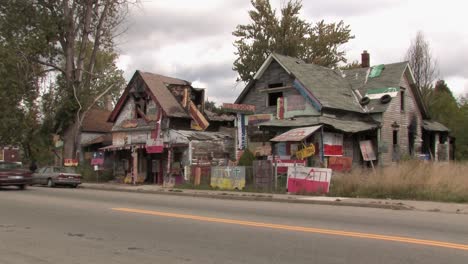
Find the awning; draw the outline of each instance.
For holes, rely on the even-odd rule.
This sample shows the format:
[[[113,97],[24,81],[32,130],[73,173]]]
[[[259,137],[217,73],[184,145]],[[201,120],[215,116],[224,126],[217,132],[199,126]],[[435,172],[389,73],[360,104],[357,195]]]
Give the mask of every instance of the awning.
[[[300,117],[292,119],[278,120],[273,120],[259,124],[260,127],[301,127],[321,125],[327,125],[344,132],[353,133],[370,130],[379,128],[377,122],[367,121],[362,120],[358,119],[352,119],[346,120],[325,116],[317,116],[315,117]]]
[[[440,123],[435,121],[423,120],[423,128],[428,131],[441,132],[449,132],[450,130],[446,127]]]
[[[133,148],[140,149],[147,147],[146,146],[146,144],[130,144],[126,145],[112,145],[100,148],[99,149],[99,150],[106,151],[125,150],[129,150]]]
[[[282,134],[277,136],[270,140],[270,141],[277,142],[288,142],[286,141],[294,142],[298,142],[303,140],[312,134],[316,131],[322,126],[320,125],[316,126],[304,127],[292,129]]]

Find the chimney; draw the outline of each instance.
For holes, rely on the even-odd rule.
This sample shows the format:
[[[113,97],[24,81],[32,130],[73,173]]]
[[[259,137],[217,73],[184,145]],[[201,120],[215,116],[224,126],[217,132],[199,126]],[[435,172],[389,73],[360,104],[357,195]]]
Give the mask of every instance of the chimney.
[[[366,51],[368,50],[364,50],[362,54],[361,55],[361,67],[364,68],[370,67],[370,54]]]

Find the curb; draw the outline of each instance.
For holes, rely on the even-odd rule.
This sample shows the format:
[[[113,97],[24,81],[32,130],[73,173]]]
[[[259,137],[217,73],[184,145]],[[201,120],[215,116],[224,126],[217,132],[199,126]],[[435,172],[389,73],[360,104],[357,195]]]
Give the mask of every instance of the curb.
[[[177,196],[194,197],[214,199],[227,200],[250,201],[276,202],[285,203],[309,204],[322,205],[345,206],[372,208],[398,210],[414,210],[414,208],[400,203],[396,203],[392,204],[388,203],[375,203],[353,202],[348,202],[339,200],[335,201],[302,200],[291,198],[286,199],[282,198],[276,198],[269,194],[263,195],[256,195],[245,193],[238,195],[220,192],[215,194],[201,193],[185,193],[178,189],[173,189],[158,191],[138,189],[134,190],[127,190],[120,188],[88,186],[80,186],[81,189],[108,191],[118,192],[141,193],[149,194],[170,195]]]

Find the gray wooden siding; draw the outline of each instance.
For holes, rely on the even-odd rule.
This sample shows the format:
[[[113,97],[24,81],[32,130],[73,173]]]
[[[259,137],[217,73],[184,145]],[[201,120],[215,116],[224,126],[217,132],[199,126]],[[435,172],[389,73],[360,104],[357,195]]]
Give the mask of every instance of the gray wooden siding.
[[[255,105],[256,107],[256,113],[261,114],[272,114],[276,115],[276,106],[267,107],[268,93],[263,92],[259,92],[263,89],[267,88],[268,84],[281,83],[285,86],[292,86],[293,81],[294,79],[275,61],[273,61],[261,77],[249,91],[244,99],[241,103]],[[283,91],[283,96],[294,95],[300,95],[294,88]]]
[[[397,97],[393,98],[387,110],[383,115],[381,135],[381,141],[387,151],[383,152],[381,156],[383,164],[387,165],[392,163],[393,143],[393,129],[392,125],[395,121],[399,125],[398,140],[400,157],[404,155],[409,155],[409,148],[408,127],[413,117],[416,121],[416,142],[414,148],[415,152],[420,152],[420,146],[418,146],[418,140],[422,138],[421,135],[422,115],[417,105],[412,91],[406,77],[402,77],[400,84],[401,88],[405,90],[405,111],[400,111],[401,101],[400,93]]]

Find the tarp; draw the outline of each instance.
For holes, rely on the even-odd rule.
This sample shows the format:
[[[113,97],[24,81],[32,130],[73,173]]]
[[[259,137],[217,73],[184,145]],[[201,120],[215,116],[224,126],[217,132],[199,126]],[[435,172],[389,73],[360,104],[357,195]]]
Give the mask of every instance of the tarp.
[[[292,129],[282,134],[277,136],[270,140],[270,141],[277,142],[299,142],[303,140],[312,134],[316,131],[322,126],[320,125],[316,126],[304,127]]]

